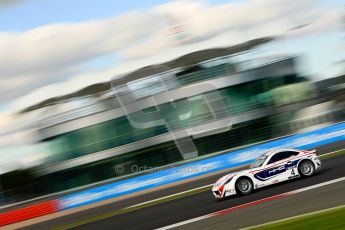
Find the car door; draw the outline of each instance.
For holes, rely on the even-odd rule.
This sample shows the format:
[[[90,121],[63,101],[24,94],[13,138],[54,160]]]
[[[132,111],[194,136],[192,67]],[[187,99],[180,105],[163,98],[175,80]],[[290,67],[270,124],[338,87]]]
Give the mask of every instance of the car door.
[[[290,162],[289,158],[291,158],[296,155],[296,152],[290,151],[283,151],[272,154],[271,158],[270,158],[265,166],[265,172],[267,180],[267,184],[272,184],[280,182],[288,179],[291,174],[291,170],[289,170],[292,166],[293,165],[293,161],[291,160]]]

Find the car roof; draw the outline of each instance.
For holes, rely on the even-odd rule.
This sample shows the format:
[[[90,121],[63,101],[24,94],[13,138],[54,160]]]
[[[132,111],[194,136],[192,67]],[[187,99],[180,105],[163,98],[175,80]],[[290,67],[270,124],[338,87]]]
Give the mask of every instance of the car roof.
[[[296,152],[300,151],[295,149],[289,149],[285,148],[283,149],[276,149],[268,151],[263,155],[266,156],[270,156],[278,152],[287,151],[298,151]]]

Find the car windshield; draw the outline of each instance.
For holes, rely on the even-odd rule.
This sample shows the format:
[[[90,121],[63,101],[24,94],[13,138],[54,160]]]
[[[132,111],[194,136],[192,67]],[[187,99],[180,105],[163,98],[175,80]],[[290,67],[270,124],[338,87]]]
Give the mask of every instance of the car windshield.
[[[267,157],[268,156],[262,156],[258,158],[250,165],[250,168],[254,168],[261,167],[262,165],[265,161]]]

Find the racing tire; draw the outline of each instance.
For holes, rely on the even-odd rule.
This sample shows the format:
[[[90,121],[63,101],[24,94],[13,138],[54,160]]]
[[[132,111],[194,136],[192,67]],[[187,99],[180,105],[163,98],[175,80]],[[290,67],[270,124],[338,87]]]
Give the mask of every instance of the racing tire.
[[[251,180],[247,178],[239,178],[241,179],[237,180],[236,185],[235,183],[237,193],[241,195],[246,195],[252,192],[253,188],[253,184]]]
[[[313,175],[315,172],[315,168],[314,164],[310,161],[309,160],[305,160],[301,162],[298,167],[298,171],[300,175],[300,176],[304,177],[308,177]]]

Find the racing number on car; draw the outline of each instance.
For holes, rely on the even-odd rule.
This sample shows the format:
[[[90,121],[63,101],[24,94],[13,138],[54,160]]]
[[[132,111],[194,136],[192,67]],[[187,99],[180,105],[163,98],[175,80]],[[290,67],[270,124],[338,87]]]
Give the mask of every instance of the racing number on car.
[[[294,169],[291,170],[291,175],[294,176],[295,174]]]

